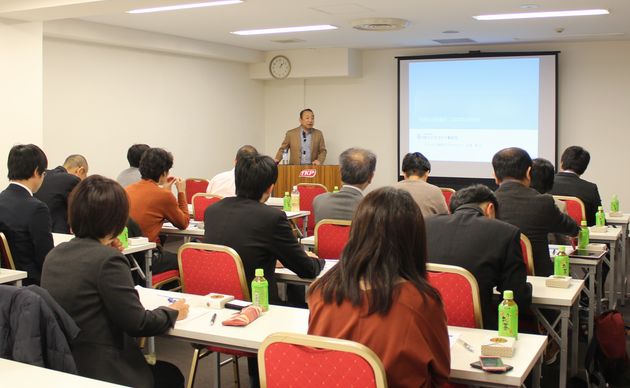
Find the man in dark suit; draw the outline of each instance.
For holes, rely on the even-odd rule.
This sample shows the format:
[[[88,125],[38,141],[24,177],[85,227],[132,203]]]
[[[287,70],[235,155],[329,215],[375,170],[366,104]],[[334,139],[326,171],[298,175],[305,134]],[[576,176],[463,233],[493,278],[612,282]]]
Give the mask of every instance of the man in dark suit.
[[[557,173],[554,180],[554,184],[550,194],[556,195],[573,196],[579,198],[585,204],[586,219],[588,225],[595,225],[595,215],[601,203],[601,199],[598,190],[597,185],[581,178],[581,176],[586,170],[590,161],[590,155],[588,151],[579,146],[571,146],[564,151],[561,158],[561,172]]]
[[[68,209],[68,198],[70,193],[79,182],[87,177],[88,169],[88,164],[86,158],[81,155],[75,154],[67,157],[63,165],[51,170],[47,170],[41,188],[33,195],[48,206],[52,221],[52,233],[70,233],[67,217]]]
[[[47,206],[38,199],[33,197],[33,193],[38,191],[43,181],[47,164],[47,158],[43,151],[34,144],[16,145],[10,150],[8,160],[8,177],[11,183],[0,195],[0,223],[8,241],[16,268],[27,272],[27,278],[23,281],[24,285],[35,284],[39,285],[44,258],[53,247],[50,213]]]
[[[498,202],[493,192],[485,185],[474,185],[457,191],[451,199],[451,207],[452,215],[443,214],[425,218],[427,234],[428,262],[459,266],[471,272],[478,282],[484,329],[497,329],[497,317],[498,297],[493,303],[493,290],[494,286],[501,293],[505,290],[512,290],[519,310],[526,311],[531,302],[531,285],[526,282],[526,271],[520,246],[520,230],[514,226],[495,219]]]
[[[376,164],[376,155],[370,151],[358,148],[351,148],[346,150],[340,155],[339,159],[341,178],[343,185],[340,191],[336,193],[324,193],[314,198],[313,203],[314,214],[316,223],[324,219],[330,219],[351,220],[357,207],[363,196],[363,192],[371,182],[374,175]]]
[[[552,195],[540,194],[535,190],[530,188],[532,160],[525,150],[513,147],[501,150],[494,155],[492,162],[496,181],[499,186],[495,193],[499,204],[498,218],[519,228],[529,239],[532,245],[535,273],[539,276],[548,276],[553,274],[553,266],[549,254],[547,233],[560,233],[575,237],[579,231],[578,225],[567,215],[561,212],[555,204]]]
[[[265,204],[271,193],[278,174],[278,169],[273,159],[263,155],[255,155],[248,158],[242,158],[236,163],[235,172],[236,197],[225,198],[206,209],[204,216],[205,233],[203,242],[223,245],[233,248],[239,255],[243,263],[247,283],[250,288],[256,268],[262,268],[269,285],[269,302],[275,304],[279,301],[275,276],[276,261],[278,260],[287,268],[304,278],[314,278],[320,273],[325,264],[324,260],[313,257],[309,257],[292,233],[291,227],[284,212]],[[258,371],[255,357],[248,359],[250,386],[254,387],[258,386]]]
[[[322,131],[314,128],[314,115],[312,109],[305,109],[300,112],[300,126],[287,131],[284,139],[275,157],[275,163],[280,162],[285,151],[291,150],[289,164],[298,164],[309,165],[307,164],[319,165],[324,163],[327,153],[324,139]]]

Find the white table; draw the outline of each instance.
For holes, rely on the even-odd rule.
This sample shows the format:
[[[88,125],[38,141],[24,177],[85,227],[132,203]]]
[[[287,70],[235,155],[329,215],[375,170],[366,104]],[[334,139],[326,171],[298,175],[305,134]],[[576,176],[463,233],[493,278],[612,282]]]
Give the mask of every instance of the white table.
[[[22,284],[22,279],[24,279],[28,276],[26,271],[15,270],[0,268],[0,284],[11,284],[21,288]],[[0,378],[1,380],[1,373]]]
[[[165,335],[198,344],[222,347],[255,353],[268,335],[278,332],[307,333],[309,311],[302,309],[271,305],[269,311],[246,327],[234,327],[224,326],[220,323],[235,312],[225,309],[220,310],[208,309],[208,313],[191,320],[180,321]],[[491,374],[469,367],[471,362],[478,361],[481,347],[490,338],[496,336],[496,331],[492,331],[455,327],[449,327],[449,333],[459,334],[461,338],[473,346],[475,352],[469,352],[456,342],[451,348],[451,378],[458,383],[487,386],[510,386],[519,387],[531,371],[534,370],[534,386],[538,386],[540,379],[540,362],[547,341],[546,336],[523,334],[519,334],[516,351],[514,357],[505,359],[505,363],[513,365],[514,369],[506,374]],[[157,292],[175,297],[184,297],[191,305],[191,310],[204,305],[202,297],[194,295],[144,289],[139,291],[141,300],[145,303],[147,292]],[[214,313],[218,315],[214,325],[209,324]],[[153,305],[144,305],[148,308],[153,308]]]
[[[14,361],[0,358],[0,379],[3,387],[20,388],[45,387],[84,388],[114,388],[123,386],[110,383],[78,376]]]
[[[310,250],[313,250],[315,246],[315,237],[314,235],[312,236],[305,237],[300,239],[300,243],[306,248]]]
[[[621,295],[621,306],[625,305],[626,292],[628,283],[628,265],[627,246],[628,228],[630,221],[630,213],[623,213],[617,216],[611,216],[610,213],[606,213],[606,220],[607,224],[616,226],[621,228],[621,255],[622,259],[619,266],[619,271],[617,271],[619,280],[618,281],[619,290]]]
[[[622,229],[609,226],[606,232],[594,232],[591,226],[590,231],[589,241],[593,243],[600,243],[609,244],[610,248],[610,258],[608,259],[604,256],[604,261],[609,267],[609,281],[608,285],[609,301],[609,306],[612,310],[616,308],[616,274],[617,270],[616,265],[616,258],[617,242],[621,239]]]

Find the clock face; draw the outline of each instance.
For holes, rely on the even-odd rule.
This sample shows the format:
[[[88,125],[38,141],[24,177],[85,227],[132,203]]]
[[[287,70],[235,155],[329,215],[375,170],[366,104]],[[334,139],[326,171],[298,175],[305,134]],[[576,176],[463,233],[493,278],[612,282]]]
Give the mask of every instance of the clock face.
[[[288,58],[284,56],[279,55],[274,57],[270,62],[269,67],[270,74],[277,79],[282,79],[287,78],[291,70],[291,64]]]

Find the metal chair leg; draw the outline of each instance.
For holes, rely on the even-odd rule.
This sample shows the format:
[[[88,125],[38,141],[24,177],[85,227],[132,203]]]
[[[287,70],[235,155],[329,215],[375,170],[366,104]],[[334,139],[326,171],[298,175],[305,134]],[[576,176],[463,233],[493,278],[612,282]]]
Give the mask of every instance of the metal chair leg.
[[[189,373],[188,379],[187,388],[192,388],[193,386],[196,375],[197,368],[199,359],[199,355],[200,349],[196,347],[194,349],[193,356]]]
[[[240,388],[240,376],[239,371],[238,358],[237,356],[233,356],[233,367],[234,379],[235,387]]]

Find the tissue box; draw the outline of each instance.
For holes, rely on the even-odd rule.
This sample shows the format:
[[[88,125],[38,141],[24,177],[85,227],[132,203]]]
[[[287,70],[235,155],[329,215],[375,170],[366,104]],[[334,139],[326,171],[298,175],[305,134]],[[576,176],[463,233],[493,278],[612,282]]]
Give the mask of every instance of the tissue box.
[[[511,337],[501,337],[497,336],[488,339],[487,343],[481,346],[481,355],[487,356],[512,357],[514,353],[515,347],[515,339]]]
[[[570,286],[570,282],[572,278],[569,276],[558,276],[552,275],[545,279],[545,284],[547,287],[562,288],[567,288]]]
[[[131,238],[128,238],[128,242],[129,246],[133,246],[146,244],[149,242],[147,237],[135,237]]]
[[[215,293],[210,293],[204,297],[207,307],[218,309],[223,309],[226,303],[233,300],[235,298],[230,295],[219,294]]]
[[[607,250],[607,248],[606,244],[598,243],[590,243],[586,246],[586,250],[588,251],[597,252],[602,252]]]
[[[623,215],[623,213],[621,212],[612,212],[612,211],[607,215],[610,217],[622,217]]]
[[[608,226],[604,225],[605,226],[592,226],[590,227],[590,231],[594,233],[606,233],[608,229]]]

